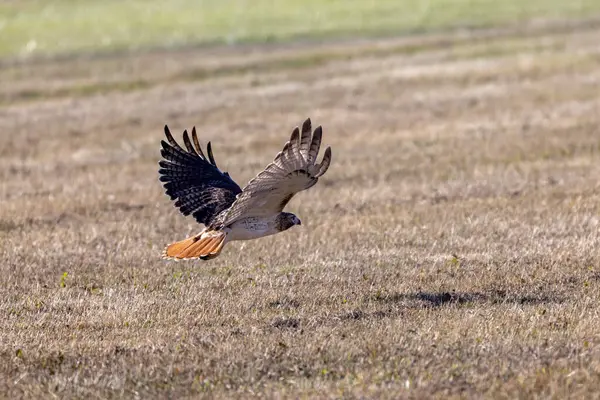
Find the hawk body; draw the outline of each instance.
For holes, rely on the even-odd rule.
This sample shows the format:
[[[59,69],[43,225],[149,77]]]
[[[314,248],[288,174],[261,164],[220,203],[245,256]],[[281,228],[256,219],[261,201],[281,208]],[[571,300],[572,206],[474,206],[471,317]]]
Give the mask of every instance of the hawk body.
[[[279,233],[301,223],[295,215],[282,210],[297,192],[308,189],[316,184],[318,180],[327,170],[331,161],[331,148],[326,148],[321,164],[316,162],[322,139],[322,130],[319,125],[311,135],[311,122],[308,118],[303,124],[301,131],[297,126],[293,131],[290,139],[271,163],[242,189],[231,178],[227,172],[223,172],[217,167],[210,142],[207,145],[207,158],[200,145],[195,128],[192,129],[192,141],[185,130],[183,134],[184,150],[174,139],[166,125],[165,130],[167,141],[161,141],[162,148],[159,174],[165,190],[183,215],[192,215],[197,221],[205,226],[204,230],[192,237],[169,245],[163,254],[166,258],[183,259],[195,258],[210,259],[219,255],[224,245],[229,241],[255,239]]]

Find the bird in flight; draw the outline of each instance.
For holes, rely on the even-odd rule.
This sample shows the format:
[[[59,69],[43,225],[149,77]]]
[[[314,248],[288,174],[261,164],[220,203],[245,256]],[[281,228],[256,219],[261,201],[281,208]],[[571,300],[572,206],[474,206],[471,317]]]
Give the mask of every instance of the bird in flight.
[[[302,223],[296,215],[282,210],[296,193],[314,186],[318,180],[327,170],[331,161],[331,147],[326,148],[321,163],[316,163],[322,139],[322,127],[317,127],[312,133],[311,120],[307,118],[300,129],[296,126],[289,140],[271,163],[242,189],[229,175],[218,168],[212,153],[211,142],[207,144],[207,158],[202,150],[194,127],[191,132],[192,142],[187,131],[183,132],[184,149],[175,141],[168,127],[163,127],[168,142],[161,140],[162,147],[159,174],[165,190],[183,215],[191,215],[205,227],[202,231],[195,235],[167,246],[162,257],[169,259],[213,259],[220,254],[225,244],[231,241],[255,239],[279,233]]]

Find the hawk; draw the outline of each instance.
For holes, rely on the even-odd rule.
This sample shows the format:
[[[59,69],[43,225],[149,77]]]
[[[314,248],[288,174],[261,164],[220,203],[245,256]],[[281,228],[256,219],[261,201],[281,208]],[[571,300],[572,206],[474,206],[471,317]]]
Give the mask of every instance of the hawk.
[[[183,133],[184,149],[175,141],[168,127],[163,127],[168,142],[161,140],[161,154],[163,158],[159,163],[159,175],[167,194],[184,216],[191,215],[205,227],[201,232],[188,238],[168,245],[163,252],[163,257],[169,259],[213,259],[220,254],[225,244],[231,241],[255,239],[279,233],[301,223],[300,219],[292,213],[282,211],[294,195],[315,185],[320,177],[328,170],[331,160],[331,147],[326,148],[321,163],[316,163],[322,140],[322,129],[320,125],[312,132],[310,117],[303,122],[301,129],[297,127],[292,131],[291,137],[271,163],[242,189],[229,175],[218,168],[209,141],[206,149],[207,159],[201,147],[194,127],[191,132],[191,141],[186,129]]]

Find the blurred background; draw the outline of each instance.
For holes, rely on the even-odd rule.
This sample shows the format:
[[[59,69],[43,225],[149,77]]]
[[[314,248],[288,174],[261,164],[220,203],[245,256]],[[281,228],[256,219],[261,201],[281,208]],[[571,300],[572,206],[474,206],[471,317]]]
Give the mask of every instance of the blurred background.
[[[600,0],[533,0],[529,1],[511,0],[327,0],[323,1],[263,0],[175,0],[166,2],[155,0],[111,0],[103,1],[81,0],[3,0],[0,4],[0,59],[10,59],[28,57],[131,50],[186,46],[210,43],[246,43],[279,42],[302,39],[320,40],[330,38],[396,35],[453,28],[516,24],[542,19],[574,18],[596,14],[600,11]]]

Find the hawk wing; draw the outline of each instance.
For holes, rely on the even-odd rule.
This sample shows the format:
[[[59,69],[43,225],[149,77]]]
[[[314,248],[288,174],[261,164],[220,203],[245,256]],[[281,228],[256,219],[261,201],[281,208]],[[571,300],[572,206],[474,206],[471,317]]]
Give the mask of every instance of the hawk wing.
[[[213,156],[210,141],[207,145],[208,160],[201,149],[194,126],[192,133],[192,137],[195,147],[191,143],[187,131],[182,134],[187,151],[180,147],[171,134],[166,124],[164,130],[168,143],[162,140],[161,154],[164,159],[159,162],[159,178],[171,199],[176,200],[175,205],[184,216],[191,214],[200,223],[209,226],[222,211],[228,209],[236,199],[237,195],[242,192],[240,188],[230,177],[228,173],[219,170]]]
[[[320,148],[322,136],[322,127],[317,127],[311,137],[311,122],[309,118],[303,123],[301,133],[298,127],[293,130],[290,140],[285,144],[282,151],[278,153],[273,162],[269,165],[245,186],[223,218],[223,225],[227,226],[241,219],[248,217],[266,217],[281,212],[285,206],[297,192],[308,189],[317,183],[319,177],[327,171],[331,161],[331,148],[326,148],[321,164],[315,164],[316,159]]]

